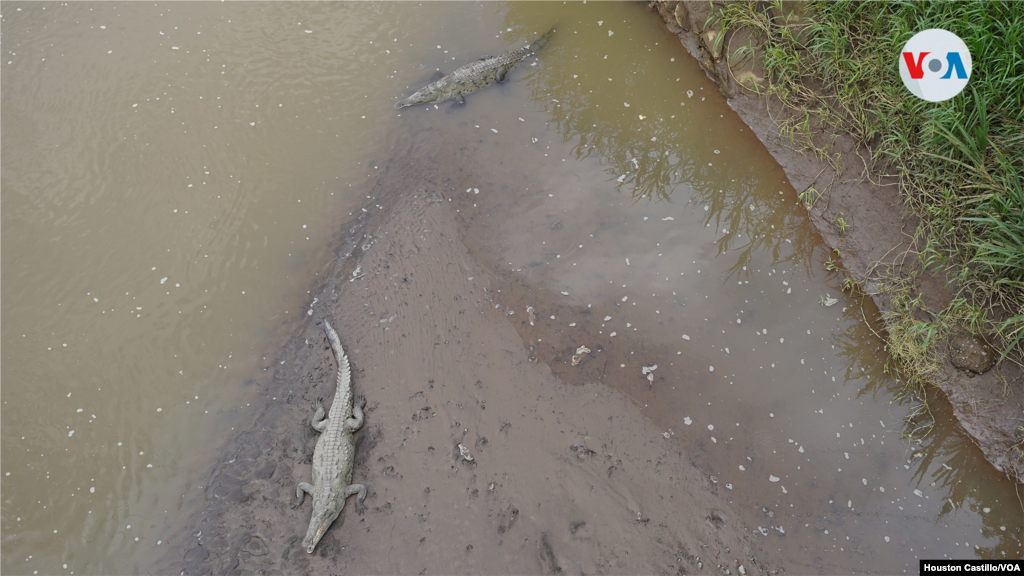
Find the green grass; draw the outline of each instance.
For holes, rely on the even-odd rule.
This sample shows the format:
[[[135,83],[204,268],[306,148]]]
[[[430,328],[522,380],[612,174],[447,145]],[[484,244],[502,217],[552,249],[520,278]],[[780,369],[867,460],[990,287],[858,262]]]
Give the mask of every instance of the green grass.
[[[787,27],[772,19],[764,3],[735,2],[725,6],[721,17],[726,27],[749,26],[762,32],[765,42],[761,50],[767,80],[766,90],[795,112],[782,129],[794,143],[814,150],[819,157],[838,162],[815,137],[823,126],[844,131],[872,148],[872,177],[886,173],[898,175],[903,200],[922,220],[915,237],[923,248],[917,258],[920,272],[947,272],[956,298],[946,310],[926,310],[924,303],[913,295],[912,283],[891,282],[891,288],[908,290],[887,319],[888,338],[897,361],[913,370],[931,370],[939,339],[954,325],[992,336],[1001,349],[1001,359],[1022,360],[1024,326],[1024,114],[1024,2],[867,2],[843,0],[811,3],[813,18],[801,26]],[[917,32],[930,28],[951,30],[964,40],[972,54],[972,73],[967,89],[955,98],[939,104],[914,98],[901,83],[896,62],[903,45]],[[912,319],[914,311],[928,312],[931,322]],[[812,198],[800,197],[805,204],[813,204]],[[843,232],[846,224],[834,221]]]

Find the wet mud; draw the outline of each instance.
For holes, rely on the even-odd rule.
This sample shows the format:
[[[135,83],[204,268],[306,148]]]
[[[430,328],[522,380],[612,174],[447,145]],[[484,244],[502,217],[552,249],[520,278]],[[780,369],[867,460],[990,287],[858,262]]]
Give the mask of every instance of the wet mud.
[[[729,105],[752,130],[783,169],[794,189],[801,192],[813,187],[824,195],[806,214],[827,245],[839,251],[842,269],[873,301],[881,313],[891,310],[890,294],[883,288],[889,282],[908,278],[914,270],[915,257],[923,247],[914,242],[913,233],[919,221],[900,200],[897,178],[884,176],[876,181],[866,173],[872,157],[871,149],[826,126],[815,126],[816,146],[828,149],[844,161],[834,165],[794,149],[788,138],[780,133],[778,128],[794,114],[774,98],[762,99],[746,86],[764,74],[759,65],[751,71],[749,64],[730,68],[731,55],[750,41],[751,30],[731,30],[716,40],[722,26],[712,18],[709,4],[658,0],[648,3],[729,99]],[[990,463],[998,470],[1020,483],[1024,478],[1024,470],[1012,447],[1021,440],[1020,431],[1024,401],[1024,370],[1011,362],[1002,362],[982,375],[953,365],[954,342],[961,334],[953,333],[948,344],[950,352],[931,382],[949,403],[957,421],[981,449]],[[949,269],[919,274],[914,291],[930,309],[939,310],[949,304],[953,295],[949,283],[954,277]],[[834,221],[840,215],[848,224],[841,232]],[[801,3],[792,3],[788,11]]]
[[[600,365],[617,352],[598,348],[572,373],[565,367],[575,341],[565,340],[539,351],[528,346],[497,290],[501,275],[474,259],[463,226],[469,219],[451,198],[451,177],[466,150],[401,144],[385,164],[365,212],[345,226],[313,279],[311,311],[252,389],[260,389],[252,423],[211,451],[224,455],[189,493],[185,507],[194,511],[154,565],[153,573],[215,574],[232,573],[726,573],[780,573],[780,560],[761,548],[715,477],[699,467],[623,393],[602,384]],[[314,398],[333,398],[336,365],[320,324],[323,317],[334,322],[352,364],[354,392],[367,397],[365,426],[357,433],[354,482],[367,485],[366,511],[360,515],[350,502],[311,556],[300,545],[310,517],[310,502],[292,510],[296,483],[309,480],[311,457],[317,436],[310,425]]]

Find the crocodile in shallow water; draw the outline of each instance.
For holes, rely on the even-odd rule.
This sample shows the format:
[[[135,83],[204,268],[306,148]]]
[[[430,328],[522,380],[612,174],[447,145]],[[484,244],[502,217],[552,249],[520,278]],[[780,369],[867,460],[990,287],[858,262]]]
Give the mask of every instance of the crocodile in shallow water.
[[[310,555],[328,528],[339,515],[344,507],[348,496],[357,494],[356,505],[361,511],[366,494],[366,486],[352,483],[355,448],[352,433],[362,426],[364,419],[362,408],[365,404],[365,398],[360,397],[354,405],[349,362],[335,330],[324,319],[324,328],[338,364],[337,389],[329,414],[326,419],[321,397],[313,405],[316,411],[311,424],[320,434],[314,450],[312,465],[312,484],[302,482],[297,485],[296,492],[298,500],[293,507],[298,507],[303,501],[305,493],[309,493],[313,501],[313,510],[309,526],[302,545]]]
[[[456,98],[459,104],[464,103],[464,96],[481,89],[495,82],[502,82],[508,73],[518,62],[542,49],[555,29],[553,28],[529,45],[514,51],[498,56],[482,58],[478,61],[462,66],[450,74],[422,88],[407,98],[395,103],[395,109],[425,103],[437,103]]]

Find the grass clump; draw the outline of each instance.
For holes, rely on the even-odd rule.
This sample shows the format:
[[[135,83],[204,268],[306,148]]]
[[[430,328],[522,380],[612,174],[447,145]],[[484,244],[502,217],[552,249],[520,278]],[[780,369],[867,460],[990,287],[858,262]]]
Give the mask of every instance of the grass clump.
[[[766,74],[764,92],[775,96],[794,113],[782,128],[793,142],[814,150],[819,157],[838,162],[815,137],[822,125],[848,133],[873,150],[869,176],[898,175],[902,199],[922,220],[915,234],[919,247],[916,272],[945,272],[955,297],[945,310],[928,310],[914,292],[912,279],[890,277],[887,286],[893,306],[886,319],[891,353],[915,382],[934,369],[940,345],[954,326],[991,337],[1002,356],[1020,364],[1024,326],[1024,89],[1024,2],[867,2],[842,0],[805,4],[807,18],[794,22],[776,16],[785,9],[782,3],[737,2],[726,5],[720,16],[726,27],[747,26],[761,32],[760,53]],[[972,73],[966,91],[942,103],[925,102],[911,95],[900,80],[897,63],[902,48],[915,33],[931,28],[946,29],[962,38],[973,56]],[[752,45],[736,52],[743,57],[754,50]],[[800,198],[809,205],[813,198]]]

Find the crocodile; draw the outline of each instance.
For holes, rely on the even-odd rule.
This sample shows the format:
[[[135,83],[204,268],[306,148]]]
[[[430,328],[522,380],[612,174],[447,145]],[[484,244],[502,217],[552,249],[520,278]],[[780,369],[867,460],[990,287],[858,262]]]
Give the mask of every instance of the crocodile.
[[[396,109],[423,103],[439,103],[453,98],[460,104],[465,104],[464,96],[486,87],[495,82],[502,82],[510,70],[523,59],[541,50],[547,43],[555,29],[553,28],[532,43],[519,49],[502,55],[481,57],[478,61],[461,66],[450,74],[425,86],[407,98],[394,104]]]
[[[365,404],[365,398],[360,396],[354,405],[350,365],[336,331],[324,320],[324,328],[338,364],[337,388],[328,418],[326,416],[321,397],[312,404],[315,411],[311,424],[320,434],[314,449],[312,464],[312,484],[303,482],[298,484],[296,490],[297,501],[292,508],[300,506],[304,500],[304,493],[311,494],[313,505],[311,520],[302,544],[306,551],[311,554],[326,531],[343,510],[348,496],[357,494],[356,505],[359,511],[364,510],[363,501],[366,496],[366,487],[361,484],[352,484],[355,448],[352,433],[362,427],[364,419],[362,408]]]

